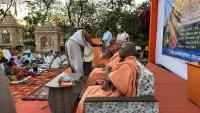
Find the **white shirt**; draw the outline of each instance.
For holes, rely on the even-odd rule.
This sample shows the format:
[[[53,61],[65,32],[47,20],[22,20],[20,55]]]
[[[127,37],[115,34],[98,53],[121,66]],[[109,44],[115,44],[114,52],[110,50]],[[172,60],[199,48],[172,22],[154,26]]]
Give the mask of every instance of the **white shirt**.
[[[112,33],[109,31],[108,31],[104,33],[102,40],[104,41],[105,45],[105,46],[109,46],[110,45],[110,41],[112,38]]]
[[[8,49],[4,49],[3,52],[3,56],[8,60],[10,60],[11,56],[11,54],[9,50]]]
[[[59,68],[60,64],[60,58],[58,57],[52,61],[51,68]]]
[[[84,37],[83,36],[82,31],[83,33],[83,30],[79,30],[75,32],[69,39],[70,40],[72,40],[81,45],[84,46],[86,45],[86,41]]]
[[[129,37],[130,38],[129,34],[128,34],[124,31],[123,33],[119,33],[117,36],[117,41],[121,40],[125,41],[129,41]]]
[[[0,67],[3,71],[4,69],[4,64],[2,63],[1,62]]]
[[[54,59],[53,55],[49,55],[45,57],[44,55],[44,63],[46,64],[50,64],[53,59]]]
[[[60,61],[63,62],[67,59],[66,54],[65,56],[64,54],[60,56]]]
[[[31,53],[30,54],[29,52],[30,56],[26,55],[24,55],[22,59],[24,59],[21,61],[25,62],[26,60],[30,61],[28,62],[31,63],[33,59],[33,57]]]

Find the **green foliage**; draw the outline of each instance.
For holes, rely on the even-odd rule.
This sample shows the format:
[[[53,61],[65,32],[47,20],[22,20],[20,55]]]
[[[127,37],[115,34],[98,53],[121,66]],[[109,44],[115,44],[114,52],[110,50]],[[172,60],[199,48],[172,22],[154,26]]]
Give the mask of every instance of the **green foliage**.
[[[34,39],[34,34],[35,28],[39,25],[43,25],[46,21],[50,21],[62,29],[66,36],[71,36],[78,28],[82,28],[86,25],[90,25],[93,27],[93,31],[92,35],[95,36],[102,37],[105,27],[110,27],[111,31],[115,37],[119,33],[117,28],[120,26],[130,35],[132,41],[136,41],[140,44],[148,44],[148,32],[141,32],[138,16],[141,11],[145,9],[149,9],[149,2],[145,2],[137,7],[134,3],[134,0],[108,0],[104,1],[84,0],[68,0],[64,3],[59,0],[36,0],[28,2],[28,6],[30,10],[29,14],[23,19],[28,23],[24,27],[25,37]]]
[[[24,45],[27,46],[36,46],[35,43],[35,41],[33,39],[29,38],[25,40],[24,41]]]

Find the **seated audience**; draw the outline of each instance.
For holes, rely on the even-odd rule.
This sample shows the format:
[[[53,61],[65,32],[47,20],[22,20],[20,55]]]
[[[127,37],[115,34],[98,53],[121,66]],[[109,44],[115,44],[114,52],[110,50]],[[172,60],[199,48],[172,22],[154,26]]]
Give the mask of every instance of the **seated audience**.
[[[4,71],[5,67],[8,62],[8,60],[4,57],[2,57],[1,60],[0,66],[3,71]]]
[[[52,52],[46,52],[44,56],[44,64],[50,64],[54,58],[54,56],[50,53]]]
[[[27,59],[22,65],[20,69],[19,67],[20,71],[21,72],[17,73],[17,79],[20,80],[26,77],[31,76],[36,76],[36,73],[29,70],[33,68],[32,67],[29,61]]]
[[[54,58],[50,64],[50,67],[53,69],[61,67],[60,66],[61,61],[60,60],[60,54],[58,53],[57,52],[54,56]]]
[[[37,51],[34,52],[36,53],[32,53],[34,59],[36,60],[40,60],[42,58],[41,54]]]
[[[61,52],[60,60],[62,64],[66,63],[64,62],[67,61],[67,57],[64,52]]]
[[[13,66],[17,66],[15,62],[15,59],[14,58],[10,58],[10,61],[8,62],[11,62]]]
[[[15,61],[14,59],[15,64],[19,67],[22,65],[22,57],[19,53],[16,57],[15,55],[14,57]]]
[[[4,69],[4,73],[7,77],[8,76],[12,75],[12,70],[13,66],[12,62],[8,62],[5,66]]]
[[[27,51],[27,53],[26,51],[22,59],[22,62],[25,62],[26,60],[30,61],[28,62],[31,63],[33,58],[32,54],[31,53]]]
[[[101,85],[93,86],[89,86],[81,99],[78,106],[76,113],[83,113],[84,111],[83,104],[86,97],[109,97],[128,96],[135,96],[136,94],[136,82],[137,74],[140,72],[136,63],[135,52],[135,46],[133,43],[129,42],[124,42],[119,50],[120,62],[114,69],[109,68],[105,75],[105,82]]]

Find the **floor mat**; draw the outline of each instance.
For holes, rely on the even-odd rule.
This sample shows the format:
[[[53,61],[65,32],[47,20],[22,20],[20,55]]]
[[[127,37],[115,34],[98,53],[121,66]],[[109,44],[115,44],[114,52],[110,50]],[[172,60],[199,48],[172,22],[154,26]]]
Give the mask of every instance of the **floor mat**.
[[[24,100],[48,100],[48,98],[49,88],[44,85],[38,89],[27,96],[21,99]]]
[[[24,84],[16,85],[10,85],[11,94],[12,94],[14,102],[18,101],[18,100],[23,98],[39,89],[40,88],[46,83],[51,80],[56,76],[62,72],[64,70],[62,69],[53,69],[55,70],[51,70],[41,73],[39,76],[33,77],[25,83]]]

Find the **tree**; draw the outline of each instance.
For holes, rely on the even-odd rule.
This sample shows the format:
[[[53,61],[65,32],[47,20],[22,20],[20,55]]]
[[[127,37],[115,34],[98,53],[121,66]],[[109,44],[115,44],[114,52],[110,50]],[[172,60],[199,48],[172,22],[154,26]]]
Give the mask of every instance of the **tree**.
[[[26,22],[26,24],[23,29],[25,35],[24,36],[26,40],[26,38],[30,38],[34,39],[35,35],[34,36],[34,32],[37,26],[42,25],[44,25],[46,21],[50,19],[50,11],[52,8],[53,3],[55,3],[55,0],[36,0],[32,1],[27,1],[27,5],[30,9],[30,11],[27,16],[24,17],[24,19]]]
[[[148,41],[149,35],[150,19],[150,2],[144,2],[137,8],[137,12],[139,12],[138,15],[139,21],[138,19],[139,25],[138,32],[136,32],[140,35],[142,42],[143,40],[146,44]]]
[[[16,4],[15,0],[0,0],[0,6],[1,4],[0,13],[0,22],[2,22],[2,21],[7,14],[13,4]]]

